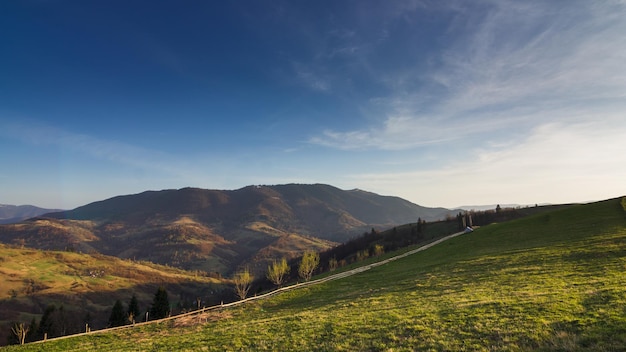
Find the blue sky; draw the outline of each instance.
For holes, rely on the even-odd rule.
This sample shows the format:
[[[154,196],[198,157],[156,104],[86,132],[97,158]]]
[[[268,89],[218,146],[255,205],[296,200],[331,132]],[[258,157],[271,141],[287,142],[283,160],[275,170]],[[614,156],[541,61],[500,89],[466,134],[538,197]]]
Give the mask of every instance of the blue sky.
[[[626,2],[618,0],[594,1],[516,1],[500,0],[452,1],[116,1],[23,0],[0,3],[0,203],[70,208],[118,195],[191,186],[212,189],[237,189],[251,184],[326,183],[345,189],[359,188],[386,195],[399,196],[421,205],[450,207],[466,204],[569,202],[597,200],[626,195]]]

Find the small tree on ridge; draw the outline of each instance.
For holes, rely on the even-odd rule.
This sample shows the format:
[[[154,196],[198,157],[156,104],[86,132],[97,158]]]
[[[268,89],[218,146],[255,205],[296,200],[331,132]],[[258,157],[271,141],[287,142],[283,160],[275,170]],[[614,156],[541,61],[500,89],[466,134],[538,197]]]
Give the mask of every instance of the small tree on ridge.
[[[319,264],[320,262],[320,257],[318,253],[313,251],[308,251],[303,254],[301,262],[298,269],[298,273],[300,277],[306,281],[309,281],[311,278],[313,273]]]
[[[290,269],[287,263],[286,258],[282,258],[281,262],[275,261],[270,265],[268,267],[267,277],[271,282],[280,287],[284,282],[286,275],[289,273]]]
[[[250,289],[253,278],[248,269],[246,269],[235,274],[233,280],[235,284],[235,290],[237,295],[241,300],[245,299]]]

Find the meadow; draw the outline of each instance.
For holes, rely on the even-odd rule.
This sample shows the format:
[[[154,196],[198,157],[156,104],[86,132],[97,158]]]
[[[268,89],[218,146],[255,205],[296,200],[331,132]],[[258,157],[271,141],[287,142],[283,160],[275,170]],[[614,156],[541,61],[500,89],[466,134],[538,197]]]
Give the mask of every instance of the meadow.
[[[8,346],[3,351],[227,351],[255,350],[344,351],[626,351],[626,201],[620,198],[596,203],[574,206],[504,223],[485,226],[471,233],[454,238],[424,251],[344,279],[283,293],[272,298],[191,318],[104,333],[20,346]]]

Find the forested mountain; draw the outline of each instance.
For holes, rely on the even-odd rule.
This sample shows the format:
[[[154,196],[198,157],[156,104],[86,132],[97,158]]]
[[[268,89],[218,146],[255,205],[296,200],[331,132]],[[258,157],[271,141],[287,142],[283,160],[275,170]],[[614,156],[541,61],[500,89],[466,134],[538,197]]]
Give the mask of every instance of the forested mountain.
[[[400,224],[442,218],[453,212],[442,208],[426,208],[397,197],[383,196],[360,190],[345,191],[332,186],[319,184],[311,185],[290,184],[271,186],[251,186],[231,191],[188,188],[177,190],[149,191],[133,195],[120,196],[93,203],[68,211],[51,213],[17,224],[0,226],[0,242],[45,249],[61,249],[104,254],[177,266],[182,268],[227,274],[243,264],[261,271],[269,260],[279,257],[294,257],[306,250],[322,250],[356,236],[373,228],[387,228]]]

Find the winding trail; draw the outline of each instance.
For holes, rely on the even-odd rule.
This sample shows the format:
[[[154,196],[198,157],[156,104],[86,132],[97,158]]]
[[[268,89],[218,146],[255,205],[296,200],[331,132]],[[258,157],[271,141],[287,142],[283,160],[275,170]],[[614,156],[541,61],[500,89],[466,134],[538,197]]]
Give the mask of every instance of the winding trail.
[[[63,339],[80,336],[114,331],[152,324],[156,324],[181,318],[200,314],[210,311],[241,305],[251,301],[263,299],[288,291],[300,288],[319,284],[344,278],[358,274],[379,266],[383,265],[428,249],[443,242],[463,234],[465,232],[458,232],[453,234],[446,236],[418,248],[384,260],[332,275],[319,279],[280,288],[264,294],[251,297],[231,303],[217,305],[157,320],[110,328],[103,329],[82,333],[52,338],[45,340],[35,341],[30,343],[43,343],[43,342]]]

